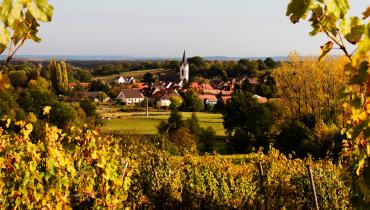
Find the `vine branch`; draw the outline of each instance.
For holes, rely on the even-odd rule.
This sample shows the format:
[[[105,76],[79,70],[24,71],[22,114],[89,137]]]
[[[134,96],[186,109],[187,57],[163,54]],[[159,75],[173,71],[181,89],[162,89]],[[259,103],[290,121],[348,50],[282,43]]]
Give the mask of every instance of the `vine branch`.
[[[351,56],[348,52],[345,46],[341,35],[339,30],[335,25],[335,29],[337,32],[340,40],[335,36],[334,36],[328,31],[327,27],[324,26],[320,20],[316,13],[312,8],[311,10],[314,16],[320,25],[323,29],[323,31],[333,42],[339,46],[339,47],[344,53],[349,60],[352,61],[352,57]],[[333,21],[330,15],[329,18]]]

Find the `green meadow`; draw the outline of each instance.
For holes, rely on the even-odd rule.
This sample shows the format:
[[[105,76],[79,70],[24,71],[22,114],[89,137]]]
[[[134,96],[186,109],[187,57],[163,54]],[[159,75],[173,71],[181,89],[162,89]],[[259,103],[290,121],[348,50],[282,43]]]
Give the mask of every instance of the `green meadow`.
[[[113,113],[106,113],[102,114],[103,119],[104,117],[103,123],[102,132],[106,134],[131,134],[148,135],[152,135],[157,134],[157,127],[161,121],[167,120],[170,112],[151,112],[152,116],[146,117],[144,112],[126,113],[115,112]],[[224,137],[226,136],[224,131],[222,115],[220,114],[214,114],[198,112],[197,116],[200,122],[201,127],[207,128],[208,127],[212,127],[216,132],[216,137]],[[182,112],[183,119],[187,119],[191,117],[192,113],[190,112]],[[141,115],[143,116],[136,116]]]

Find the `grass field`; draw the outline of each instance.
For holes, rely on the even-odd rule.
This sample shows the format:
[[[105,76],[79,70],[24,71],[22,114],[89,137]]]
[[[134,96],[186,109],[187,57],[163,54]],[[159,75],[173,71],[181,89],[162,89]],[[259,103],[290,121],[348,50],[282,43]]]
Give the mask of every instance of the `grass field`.
[[[94,77],[93,80],[97,80],[99,79],[103,81],[109,81],[113,80],[118,76],[129,77],[133,77],[138,80],[141,80],[146,73],[159,74],[165,71],[164,69],[153,69],[151,70],[144,70],[134,71],[124,72],[120,74],[110,75],[108,76]]]
[[[102,129],[103,133],[110,134],[131,134],[150,135],[157,134],[157,127],[162,120],[167,120],[169,112],[151,112],[151,114],[163,114],[159,116],[150,116],[147,118],[144,116],[132,116],[132,114],[146,114],[144,113],[131,113],[115,112],[113,113],[103,113],[101,114],[103,118],[111,118],[108,120],[104,120],[104,125]],[[224,137],[225,134],[222,122],[223,122],[221,114],[197,113],[200,123],[201,127],[211,127],[215,130],[218,137]],[[191,117],[192,113],[188,112],[182,112],[183,119],[187,119]]]

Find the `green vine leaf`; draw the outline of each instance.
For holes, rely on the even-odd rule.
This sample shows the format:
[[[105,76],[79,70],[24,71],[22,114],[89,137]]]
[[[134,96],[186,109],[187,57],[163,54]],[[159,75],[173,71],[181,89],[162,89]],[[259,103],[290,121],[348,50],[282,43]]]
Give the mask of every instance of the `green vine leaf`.
[[[35,0],[27,3],[27,7],[28,7],[31,14],[38,20],[42,21],[47,22],[51,21],[54,9],[52,5],[48,4],[47,0]]]
[[[326,43],[322,46],[321,45],[321,50],[319,58],[319,61],[321,61],[331,50],[333,46],[333,42],[331,41],[329,41]]]
[[[7,47],[9,43],[10,39],[10,32],[6,29],[5,25],[2,24],[0,27],[0,53],[2,53]]]
[[[361,60],[366,59],[370,56],[370,23],[368,23],[364,31],[364,37],[361,41],[357,43],[358,48],[356,52],[353,57],[353,65],[355,66],[359,64]]]
[[[347,0],[325,0],[323,1],[325,4],[330,17],[334,20],[332,21],[335,22],[340,19],[343,19],[348,11],[349,7],[349,4]]]
[[[297,23],[302,18],[304,19],[306,16],[313,2],[313,0],[291,0],[289,4],[287,9],[286,16],[289,16],[292,23]]]
[[[345,36],[346,40],[352,44],[355,44],[360,41],[363,35],[365,29],[365,25],[362,24],[360,19],[357,17],[351,17],[349,22],[347,19],[343,20],[340,24],[340,28],[341,32]]]
[[[322,27],[319,21],[323,16],[323,9],[320,4],[315,4],[312,8],[313,13],[310,19],[308,20],[311,22],[311,26],[313,30],[309,33],[311,35],[309,36],[314,36],[320,32],[322,32]]]
[[[6,0],[3,0],[1,3],[0,8],[1,6],[0,13],[1,19],[5,26],[13,26],[17,24],[15,23],[22,21],[22,12],[23,6],[21,1]]]

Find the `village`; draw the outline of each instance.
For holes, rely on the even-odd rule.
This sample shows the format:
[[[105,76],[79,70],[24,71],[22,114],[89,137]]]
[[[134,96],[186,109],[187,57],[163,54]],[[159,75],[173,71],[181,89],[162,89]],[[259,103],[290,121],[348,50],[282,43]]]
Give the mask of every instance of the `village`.
[[[116,106],[123,106],[127,108],[144,107],[149,106],[151,110],[167,110],[170,105],[173,98],[177,98],[181,101],[185,103],[187,95],[192,94],[196,96],[191,100],[197,100],[202,104],[200,109],[192,107],[188,111],[204,111],[217,112],[217,107],[227,104],[230,100],[234,90],[241,89],[244,83],[248,83],[252,87],[256,87],[260,82],[258,77],[249,78],[246,76],[235,78],[227,78],[226,80],[216,79],[207,79],[200,82],[195,81],[191,81],[189,75],[191,70],[188,64],[185,51],[180,66],[180,68],[176,76],[168,76],[166,72],[154,74],[148,73],[152,77],[158,78],[157,81],[154,80],[146,82],[130,76],[117,76],[107,81],[102,82],[109,88],[117,93],[111,97],[101,91],[91,91],[91,84],[88,82],[74,82],[68,83],[69,91],[68,100],[77,101],[87,98],[99,105]],[[254,98],[261,104],[265,103],[269,100],[265,97],[254,94]]]

